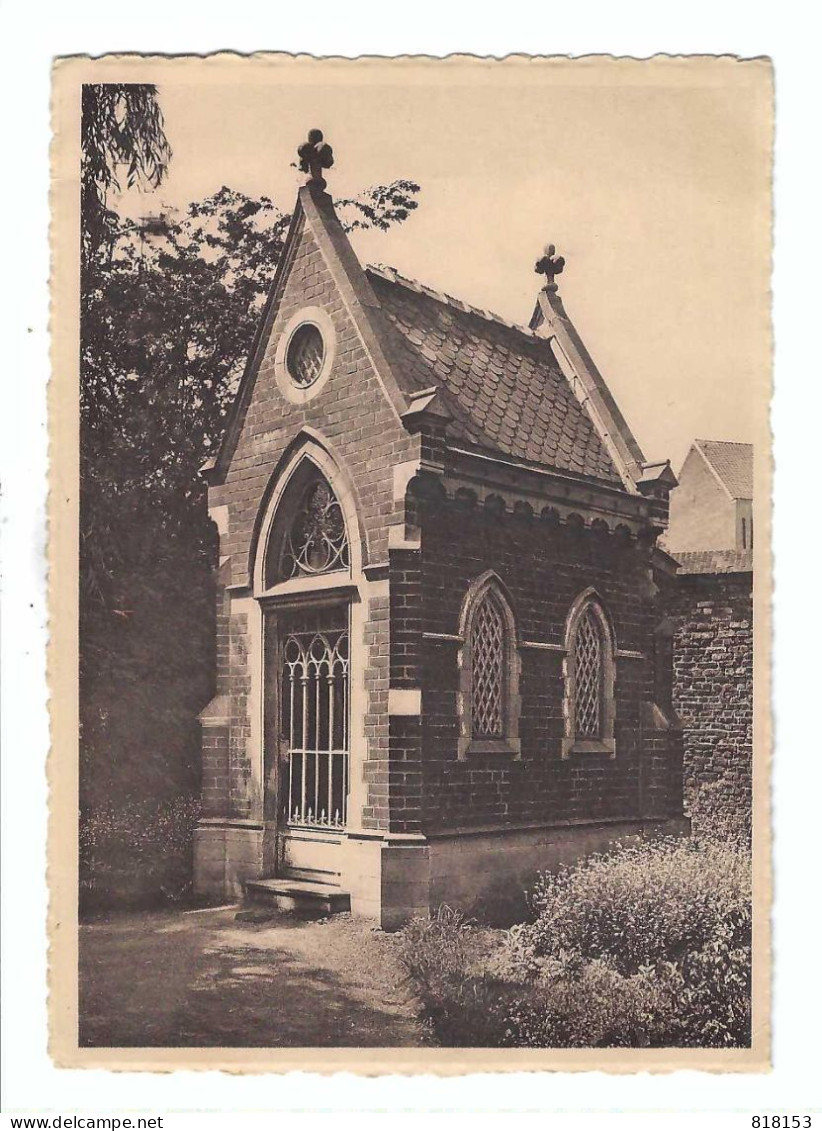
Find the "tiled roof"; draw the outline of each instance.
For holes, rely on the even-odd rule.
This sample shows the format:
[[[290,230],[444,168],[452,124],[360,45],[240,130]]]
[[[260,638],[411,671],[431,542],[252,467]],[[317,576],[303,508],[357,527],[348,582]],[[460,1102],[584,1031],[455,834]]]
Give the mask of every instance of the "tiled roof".
[[[394,354],[401,368],[403,381],[412,391],[438,386],[442,391],[441,399],[453,418],[447,428],[450,441],[583,476],[622,485],[620,476],[590,417],[560,369],[548,342],[533,332],[400,277],[391,269],[368,267],[367,276],[381,304],[385,330],[392,339]]]
[[[678,575],[721,574],[751,572],[753,567],[753,556],[750,550],[709,550],[703,551],[676,552],[672,556],[679,564]]]
[[[750,444],[734,442],[697,440],[696,443],[730,494],[735,499],[753,499],[753,448]]]

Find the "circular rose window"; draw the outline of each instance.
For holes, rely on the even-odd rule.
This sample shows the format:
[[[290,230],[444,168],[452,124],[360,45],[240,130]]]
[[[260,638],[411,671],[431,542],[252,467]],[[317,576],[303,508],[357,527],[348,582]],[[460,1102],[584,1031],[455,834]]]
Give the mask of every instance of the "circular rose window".
[[[290,378],[298,388],[305,389],[312,385],[321,374],[325,353],[323,337],[317,326],[311,323],[304,323],[295,331],[288,344],[286,359],[286,365]]]
[[[304,404],[318,396],[330,378],[334,367],[337,345],[334,323],[326,310],[317,306],[307,306],[295,312],[279,333],[274,356],[274,375],[280,391],[286,400],[293,404]]]

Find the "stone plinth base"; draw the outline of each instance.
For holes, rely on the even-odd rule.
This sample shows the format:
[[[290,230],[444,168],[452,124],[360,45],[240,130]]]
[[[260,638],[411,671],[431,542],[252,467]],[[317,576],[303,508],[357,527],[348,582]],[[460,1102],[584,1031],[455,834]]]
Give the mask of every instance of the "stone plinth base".
[[[429,880],[428,845],[423,837],[395,837],[378,833],[349,833],[344,849],[341,884],[351,895],[352,914],[375,919],[385,931],[395,929],[416,915],[427,915],[429,910]]]
[[[494,925],[507,925],[522,919],[527,911],[526,894],[532,887],[538,873],[554,871],[564,864],[570,865],[594,853],[605,852],[617,842],[634,840],[643,835],[688,835],[690,824],[686,818],[655,819],[591,822],[519,829],[463,831],[429,835],[429,860],[430,874],[429,905],[433,912],[443,903]]]
[[[397,836],[375,832],[349,832],[340,846],[340,889],[349,894],[352,914],[373,919],[385,930],[395,930],[413,917],[428,915],[443,903],[496,926],[520,921],[526,913],[526,892],[531,889],[538,873],[552,870],[644,835],[688,835],[690,822],[684,817],[570,823],[524,828],[462,829],[420,836]],[[233,899],[243,897],[242,882],[264,876],[263,826],[249,822],[209,819],[202,821],[195,834],[195,889],[198,893]]]
[[[532,887],[538,872],[556,870],[561,864],[572,864],[593,853],[605,852],[618,841],[632,841],[643,835],[688,835],[690,827],[687,817],[571,823],[532,828],[464,830],[409,837],[364,833],[350,834],[346,844],[341,883],[351,894],[352,913],[376,919],[385,930],[397,929],[414,916],[425,916],[445,904],[493,924],[506,925],[522,919],[527,911],[525,893]]]
[[[194,835],[194,889],[197,894],[229,899],[240,899],[243,894],[242,884],[246,880],[260,877],[263,867],[263,825],[249,821],[215,818],[205,818],[200,821]]]

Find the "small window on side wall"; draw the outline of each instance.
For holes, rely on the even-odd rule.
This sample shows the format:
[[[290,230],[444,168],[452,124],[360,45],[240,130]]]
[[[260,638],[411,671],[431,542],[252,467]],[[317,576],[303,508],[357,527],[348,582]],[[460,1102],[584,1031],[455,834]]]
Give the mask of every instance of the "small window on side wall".
[[[462,645],[459,656],[460,676],[458,711],[460,720],[459,755],[462,759],[472,753],[520,753],[519,728],[519,657],[516,641],[516,624],[510,604],[496,575],[487,573],[471,584],[464,601],[460,622]]]
[[[566,624],[566,655],[564,667],[564,719],[563,758],[575,753],[600,753],[615,754],[614,729],[614,641],[609,619],[598,596],[590,589],[578,597],[571,609]]]

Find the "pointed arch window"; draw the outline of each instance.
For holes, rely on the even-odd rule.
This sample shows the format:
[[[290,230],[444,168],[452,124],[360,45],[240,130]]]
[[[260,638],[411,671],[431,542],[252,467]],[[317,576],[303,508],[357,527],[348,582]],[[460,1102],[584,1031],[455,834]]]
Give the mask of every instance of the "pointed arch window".
[[[609,618],[599,598],[589,591],[580,596],[571,608],[566,627],[566,640],[563,756],[578,752],[600,752],[615,755],[614,733],[614,681],[615,677],[613,636]]]
[[[344,516],[338,499],[326,478],[309,460],[298,469],[287,489],[266,554],[265,569],[265,584],[268,589],[279,582],[348,570],[350,565],[349,545]]]
[[[498,581],[492,574],[479,579],[470,587],[463,605],[461,629],[459,714],[461,730],[459,744],[460,758],[471,752],[498,752],[519,753],[519,657],[516,644],[516,627],[512,610]]]
[[[472,619],[470,644],[472,663],[471,703],[473,735],[479,738],[503,738],[505,731],[506,698],[505,689],[506,641],[505,617],[498,598],[493,588],[489,587],[481,597]]]

